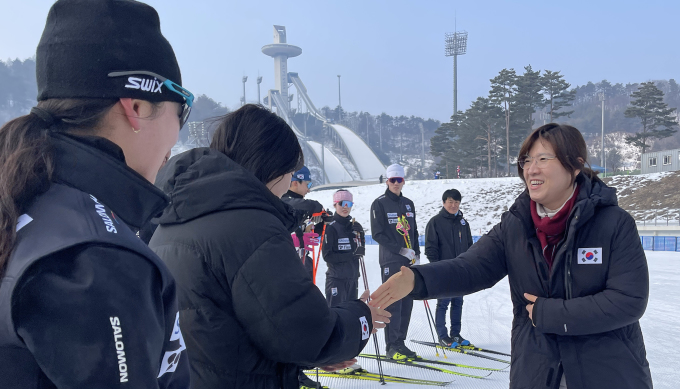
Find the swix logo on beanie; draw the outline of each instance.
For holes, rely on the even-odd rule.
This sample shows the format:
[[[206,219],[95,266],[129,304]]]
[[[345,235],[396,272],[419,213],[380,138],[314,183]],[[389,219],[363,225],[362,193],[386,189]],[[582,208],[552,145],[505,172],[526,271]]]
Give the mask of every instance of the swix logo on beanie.
[[[154,78],[155,79],[149,79],[137,77],[130,77],[126,80],[129,82],[125,86],[125,88],[134,89],[156,93],[162,93],[161,88],[163,83]]]

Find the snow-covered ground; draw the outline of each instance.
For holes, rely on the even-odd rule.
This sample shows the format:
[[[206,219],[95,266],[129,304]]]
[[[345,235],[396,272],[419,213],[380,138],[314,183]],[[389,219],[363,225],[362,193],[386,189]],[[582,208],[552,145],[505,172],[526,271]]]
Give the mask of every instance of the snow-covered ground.
[[[655,388],[677,388],[680,381],[680,354],[674,349],[675,341],[680,338],[680,253],[670,252],[648,252],[647,256],[650,272],[650,297],[647,310],[641,321]],[[509,353],[512,312],[507,277],[492,288],[465,297],[462,321],[462,335],[474,342],[477,346]],[[450,387],[477,389],[508,388],[510,375],[506,372],[495,372],[483,380],[470,378],[388,363],[383,363],[384,372],[391,375],[441,381],[455,381]],[[422,301],[415,301],[413,307],[411,323],[407,339],[432,340]],[[369,287],[373,291],[381,284],[378,260],[378,246],[367,246],[366,267],[369,279]],[[354,380],[321,378],[321,382],[333,389],[380,387],[380,383]],[[505,364],[465,355],[448,353],[446,361],[470,365],[503,368]],[[434,348],[423,346],[407,341],[407,345],[423,357],[437,359]],[[317,284],[323,292],[325,280],[326,262],[320,261],[317,277]],[[359,363],[369,371],[378,372],[377,363],[373,360],[359,358]],[[390,383],[385,387],[397,389],[418,387],[417,385]],[[384,337],[382,329],[378,334],[380,352],[384,354]],[[480,374],[481,370],[450,368],[468,374]],[[374,353],[373,341],[370,341],[364,352]],[[436,300],[431,300],[429,304],[434,311]],[[360,294],[364,286],[360,281]]]

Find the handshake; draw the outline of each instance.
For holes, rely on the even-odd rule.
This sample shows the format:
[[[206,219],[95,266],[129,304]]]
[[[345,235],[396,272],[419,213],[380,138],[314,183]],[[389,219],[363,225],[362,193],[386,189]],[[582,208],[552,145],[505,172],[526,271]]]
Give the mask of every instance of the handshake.
[[[419,265],[420,263],[419,259],[419,255],[415,253],[415,251],[409,248],[401,248],[399,252],[399,254],[410,260],[410,264],[413,265]]]

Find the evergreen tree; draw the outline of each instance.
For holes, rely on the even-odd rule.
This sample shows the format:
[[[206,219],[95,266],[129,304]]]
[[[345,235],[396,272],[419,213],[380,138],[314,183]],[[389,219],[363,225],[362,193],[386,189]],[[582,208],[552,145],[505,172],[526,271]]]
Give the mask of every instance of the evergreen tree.
[[[572,101],[575,99],[576,91],[574,90],[569,91],[570,84],[565,81],[563,75],[561,75],[559,71],[555,72],[546,70],[542,77],[542,85],[545,96],[544,102],[549,108],[551,122],[560,117],[571,115],[574,111],[557,112],[565,107],[570,106]]]
[[[487,177],[489,177],[497,175],[497,165],[498,155],[502,149],[502,145],[505,123],[505,118],[503,110],[498,106],[493,104],[490,99],[479,97],[470,107],[465,113],[464,125],[468,133],[474,135],[475,148],[486,152],[486,156],[481,160],[486,160],[486,165]],[[481,147],[476,144],[481,142]]]
[[[506,159],[507,175],[510,176],[510,114],[514,97],[517,92],[517,76],[514,69],[504,69],[500,71],[498,76],[490,80],[491,84],[490,99],[495,104],[503,107],[505,115],[506,129]]]
[[[678,125],[673,114],[676,108],[668,108],[667,104],[663,102],[663,92],[657,88],[654,82],[645,82],[640,85],[639,89],[630,95],[634,99],[624,113],[625,117],[630,118],[639,118],[643,129],[632,136],[627,136],[625,139],[627,143],[640,148],[643,155],[647,148],[651,147],[647,142],[648,139],[661,139],[666,138],[676,133],[677,129],[672,128]],[[662,126],[664,129],[657,129]]]
[[[519,108],[523,115],[527,115],[528,130],[531,131],[533,127],[534,122],[532,117],[536,110],[542,108],[545,104],[543,99],[540,70],[536,71],[533,71],[531,65],[525,67],[525,73],[517,78],[516,110]]]

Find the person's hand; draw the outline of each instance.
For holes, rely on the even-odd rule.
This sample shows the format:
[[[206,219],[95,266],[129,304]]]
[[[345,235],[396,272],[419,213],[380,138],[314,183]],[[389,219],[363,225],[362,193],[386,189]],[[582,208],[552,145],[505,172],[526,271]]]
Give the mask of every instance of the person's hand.
[[[354,252],[355,255],[364,256],[365,256],[365,247],[363,246],[358,246]]]
[[[325,371],[331,372],[343,369],[357,363],[357,359],[350,359],[352,360],[345,361],[330,365],[324,366],[320,366],[319,368]]]
[[[407,248],[401,248],[399,252],[399,254],[405,257],[411,261],[415,258],[415,254],[416,255],[414,250]]]
[[[364,231],[362,226],[357,222],[356,222],[352,224],[352,231],[358,233],[363,233]]]
[[[416,254],[414,258],[411,262],[411,265],[420,265],[420,255],[418,254]]]
[[[307,232],[303,234],[303,240],[305,248],[309,251],[313,251],[315,246],[319,246],[320,242],[320,240],[319,235],[313,232]]]
[[[322,222],[323,221],[323,217],[321,216],[315,216],[310,219],[312,225],[315,225]]]
[[[383,309],[376,307],[369,305],[371,311],[371,315],[373,323],[373,328],[372,333],[376,333],[379,328],[384,328],[390,321],[391,314]],[[367,302],[370,292],[367,288],[361,296],[360,301]]]
[[[404,266],[402,266],[399,272],[391,277],[376,290],[371,296],[371,301],[369,302],[369,306],[385,308],[407,296],[414,288],[415,284],[415,277],[412,270]]]
[[[528,311],[529,317],[532,322],[533,327],[537,326],[534,324],[533,317],[533,312],[534,304],[536,301],[538,297],[527,293],[524,293],[524,298],[532,303],[526,305],[526,310]]]

